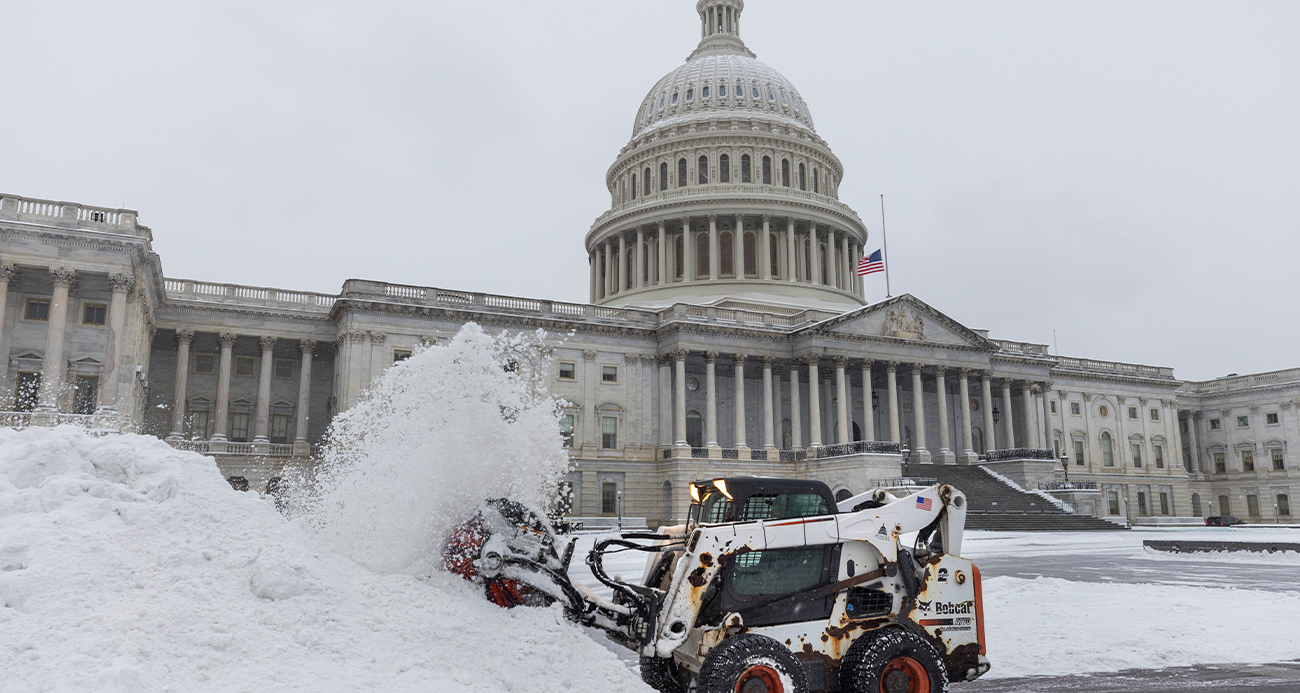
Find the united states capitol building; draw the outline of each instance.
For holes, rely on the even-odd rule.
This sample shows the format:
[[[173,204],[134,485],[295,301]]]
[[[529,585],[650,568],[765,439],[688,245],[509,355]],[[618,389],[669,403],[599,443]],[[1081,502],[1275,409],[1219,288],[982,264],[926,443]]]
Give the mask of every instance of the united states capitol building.
[[[859,493],[879,481],[905,475],[929,477],[946,466],[982,464],[1029,490],[1046,489],[1082,513],[1122,521],[1158,523],[1226,513],[1254,522],[1290,521],[1293,480],[1289,441],[1300,441],[1300,369],[1198,382],[1180,381],[1171,368],[1056,356],[1044,345],[1018,342],[958,323],[915,296],[904,295],[868,305],[855,267],[880,241],[838,196],[844,166],[816,130],[809,106],[793,84],[757,58],[741,39],[743,0],[699,0],[700,46],[635,104],[631,138],[605,175],[611,204],[583,239],[590,266],[590,299],[584,304],[352,279],[330,295],[167,276],[136,211],[0,195],[0,349],[9,360],[0,378],[0,424],[17,427],[65,424],[149,433],[213,457],[231,482],[260,492],[289,466],[308,465],[333,416],[353,405],[388,366],[474,322],[491,331],[544,329],[555,338],[551,389],[567,402],[560,425],[571,448],[572,514],[589,518],[622,514],[655,524],[683,517],[689,480],[742,473],[824,479],[839,495]]]

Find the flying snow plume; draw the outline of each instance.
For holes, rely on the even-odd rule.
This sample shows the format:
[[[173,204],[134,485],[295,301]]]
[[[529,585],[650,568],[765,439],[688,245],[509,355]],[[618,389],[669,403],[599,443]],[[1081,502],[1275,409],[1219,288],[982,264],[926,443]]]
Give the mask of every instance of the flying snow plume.
[[[449,344],[429,347],[388,370],[362,400],[334,419],[322,463],[314,479],[299,492],[293,506],[337,550],[375,570],[386,572],[427,572],[447,534],[489,498],[508,497],[540,509],[550,506],[568,463],[558,426],[558,404],[545,387],[548,364],[542,333],[489,335],[471,322]]]

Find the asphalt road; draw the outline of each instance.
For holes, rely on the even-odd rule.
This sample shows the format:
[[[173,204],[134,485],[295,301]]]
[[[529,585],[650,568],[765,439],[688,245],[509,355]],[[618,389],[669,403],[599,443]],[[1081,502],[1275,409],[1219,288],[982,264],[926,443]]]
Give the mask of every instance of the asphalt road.
[[[1213,691],[1217,693],[1295,693],[1300,690],[1300,661],[1263,665],[1227,665],[1151,670],[1130,670],[1116,673],[1062,677],[1034,677],[1011,679],[990,679],[950,686],[951,693],[1053,693],[1071,691],[1086,691],[1090,693],[1138,693],[1180,691]]]

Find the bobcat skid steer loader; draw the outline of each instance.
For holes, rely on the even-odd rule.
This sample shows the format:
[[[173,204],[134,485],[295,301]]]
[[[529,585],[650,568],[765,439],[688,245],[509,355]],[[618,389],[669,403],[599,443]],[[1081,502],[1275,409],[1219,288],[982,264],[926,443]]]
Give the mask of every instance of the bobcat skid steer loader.
[[[614,591],[610,601],[568,577],[575,539],[556,535],[544,518],[520,504],[500,499],[488,502],[476,517],[455,532],[442,551],[447,568],[484,585],[487,598],[503,606],[561,604],[571,620],[606,631],[609,637],[639,654],[642,679],[662,693],[800,693],[818,691],[857,693],[942,693],[950,682],[974,680],[990,669],[984,651],[980,574],[971,561],[960,557],[966,510],[965,496],[950,486],[936,486],[899,498],[879,489],[836,503],[824,482],[742,477],[694,482],[688,523],[654,532],[600,535],[586,559],[594,578]],[[644,575],[634,583],[609,577],[602,564],[606,552],[636,550],[648,553]],[[901,536],[916,533],[911,548],[900,544]]]

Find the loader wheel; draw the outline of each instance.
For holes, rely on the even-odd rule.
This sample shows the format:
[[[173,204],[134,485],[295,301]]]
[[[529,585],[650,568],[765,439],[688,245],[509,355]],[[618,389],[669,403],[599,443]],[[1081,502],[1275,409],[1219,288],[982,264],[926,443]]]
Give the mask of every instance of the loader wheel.
[[[711,651],[702,664],[697,683],[698,693],[808,693],[808,688],[802,666],[786,646],[771,638],[752,634],[743,634],[725,640]]]
[[[648,685],[661,693],[687,693],[690,683],[690,673],[678,665],[674,659],[670,658],[640,656],[640,672],[642,680]]]
[[[880,631],[864,634],[851,645],[843,660],[840,672],[845,693],[947,693],[947,678],[943,664],[931,644],[913,633],[895,627]]]

